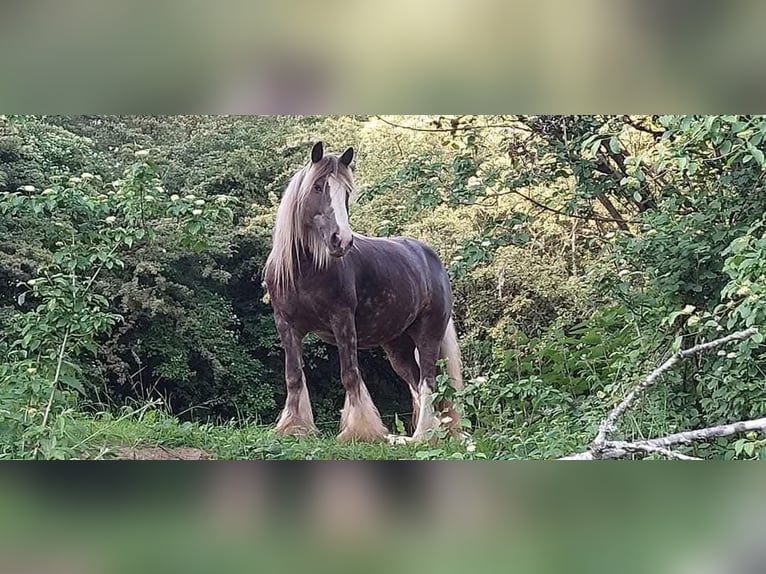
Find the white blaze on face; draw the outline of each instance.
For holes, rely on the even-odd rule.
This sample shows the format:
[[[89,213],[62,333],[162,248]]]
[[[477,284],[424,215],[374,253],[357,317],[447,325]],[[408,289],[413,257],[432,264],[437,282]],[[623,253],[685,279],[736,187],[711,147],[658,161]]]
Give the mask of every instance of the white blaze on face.
[[[349,218],[346,203],[347,192],[345,186],[334,177],[329,178],[331,202],[336,222],[338,226],[341,241],[344,246],[349,244],[352,238],[352,232],[349,223]]]

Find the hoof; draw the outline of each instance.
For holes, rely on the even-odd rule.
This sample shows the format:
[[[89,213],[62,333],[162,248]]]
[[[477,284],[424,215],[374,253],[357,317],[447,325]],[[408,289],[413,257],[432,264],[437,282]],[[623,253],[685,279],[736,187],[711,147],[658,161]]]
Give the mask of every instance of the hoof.
[[[316,433],[317,431],[316,427],[312,424],[303,423],[302,421],[289,420],[284,422],[280,422],[275,429],[276,433],[285,436],[295,436],[299,437],[306,436]]]
[[[336,440],[342,443],[354,441],[359,442],[380,442],[385,440],[388,434],[387,430],[384,428],[372,429],[371,428],[359,429],[346,428],[336,436]]]
[[[404,435],[399,435],[389,434],[385,437],[389,445],[395,446],[398,445],[406,445],[411,441],[411,437]]]
[[[411,444],[418,444],[427,441],[427,437],[423,436],[412,436],[400,435],[388,434],[386,437],[387,442],[393,446],[399,446]],[[431,438],[431,442],[434,443],[435,438]]]

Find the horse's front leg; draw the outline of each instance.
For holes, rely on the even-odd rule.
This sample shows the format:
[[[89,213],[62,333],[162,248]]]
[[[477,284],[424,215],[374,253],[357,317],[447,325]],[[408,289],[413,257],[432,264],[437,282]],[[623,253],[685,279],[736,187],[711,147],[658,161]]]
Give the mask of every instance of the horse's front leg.
[[[383,424],[378,410],[375,406],[362,379],[358,364],[356,328],[353,313],[347,312],[333,322],[333,331],[339,353],[341,372],[341,380],[346,392],[345,403],[341,415],[341,432],[337,437],[337,441],[344,442],[354,440],[369,442],[382,440],[388,435],[388,431]]]
[[[308,391],[302,366],[302,336],[291,327],[283,318],[275,316],[275,321],[285,354],[285,375],[287,391],[286,403],[276,426],[277,432],[287,435],[304,435],[316,431]]]

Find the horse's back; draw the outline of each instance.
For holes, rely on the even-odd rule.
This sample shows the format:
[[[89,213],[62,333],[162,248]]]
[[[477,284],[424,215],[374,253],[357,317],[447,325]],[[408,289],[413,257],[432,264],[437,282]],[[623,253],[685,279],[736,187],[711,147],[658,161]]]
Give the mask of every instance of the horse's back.
[[[381,268],[386,277],[395,277],[401,272],[407,272],[424,281],[432,288],[437,286],[449,288],[449,279],[443,263],[437,253],[427,244],[415,238],[403,236],[376,238],[360,235],[356,235],[355,240],[361,260],[359,270]]]

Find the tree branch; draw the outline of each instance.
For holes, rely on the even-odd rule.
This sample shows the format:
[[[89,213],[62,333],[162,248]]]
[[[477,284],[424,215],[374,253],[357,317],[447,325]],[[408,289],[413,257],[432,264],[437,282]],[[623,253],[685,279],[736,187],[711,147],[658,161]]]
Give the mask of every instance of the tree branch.
[[[633,220],[618,219],[599,216],[588,216],[576,214],[570,214],[560,210],[556,209],[530,197],[523,193],[515,189],[511,189],[506,192],[496,193],[484,196],[484,198],[490,199],[504,195],[515,194],[543,210],[566,217],[591,221],[598,221],[616,223],[639,223],[639,221]]]
[[[623,121],[635,129],[652,135],[656,138],[661,137],[665,132],[662,130],[656,130],[651,128],[632,119],[627,115],[623,116]]]
[[[586,452],[563,457],[562,460],[587,460],[611,458],[619,458],[635,452],[657,453],[676,458],[684,457],[667,449],[674,444],[688,443],[743,432],[766,429],[766,418],[747,421],[703,429],[678,433],[659,438],[630,442],[610,440],[611,435],[615,432],[618,419],[630,408],[645,391],[659,380],[660,376],[669,370],[682,360],[698,353],[710,350],[732,342],[747,339],[758,333],[756,328],[752,327],[746,330],[733,333],[725,337],[696,345],[688,349],[677,352],[640,382],[607,416],[600,425],[598,433]]]
[[[499,124],[471,125],[457,126],[446,128],[427,128],[403,125],[388,120],[379,115],[374,115],[375,118],[393,127],[421,132],[445,133],[452,133],[458,131],[464,131],[484,129],[492,129],[511,128],[531,132],[531,129],[525,124],[521,122],[514,124]]]

